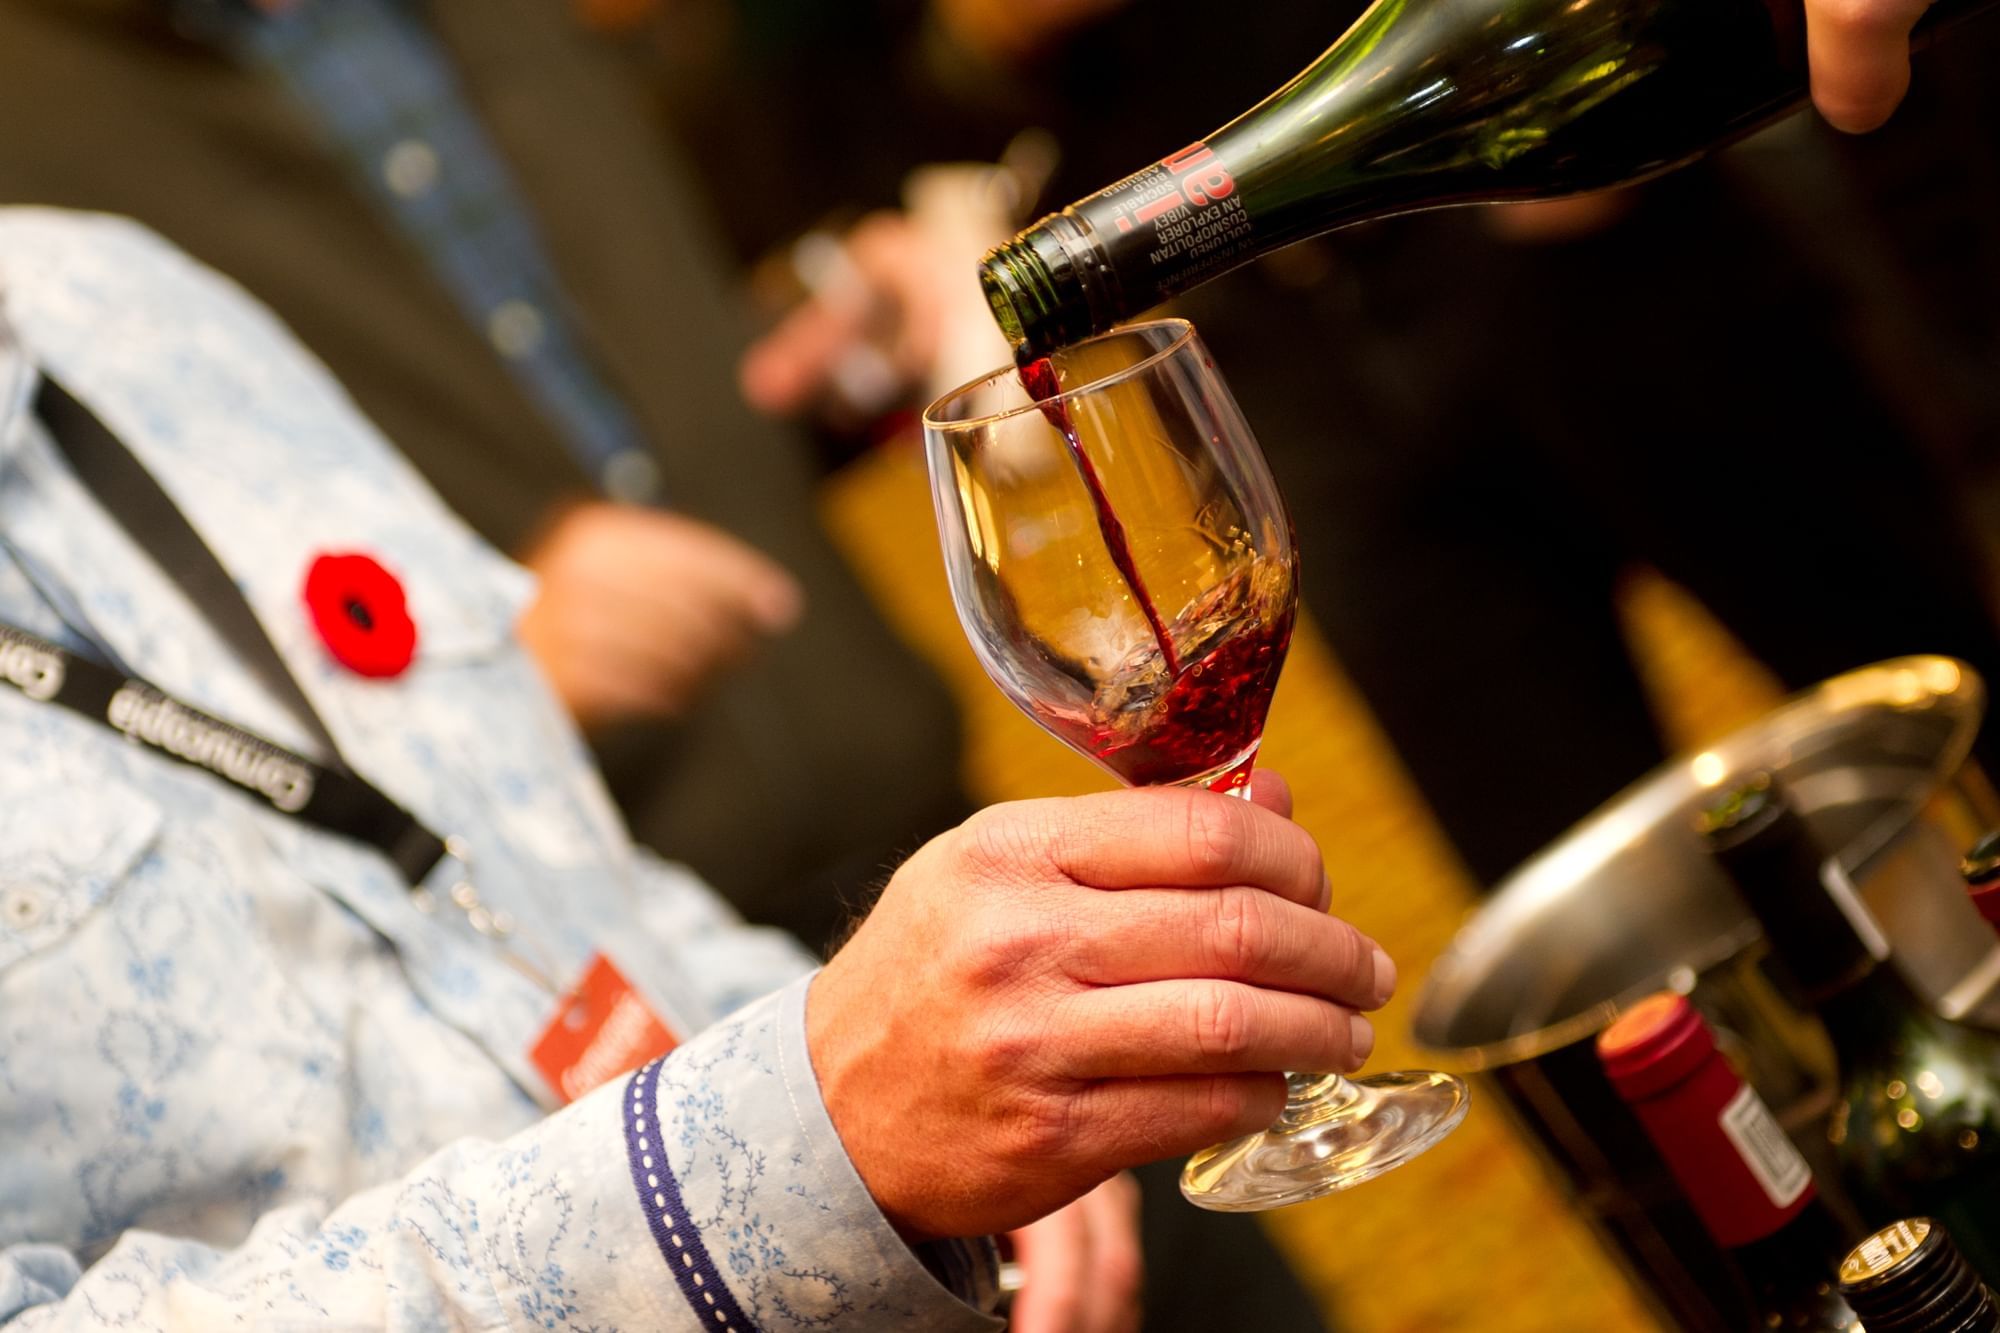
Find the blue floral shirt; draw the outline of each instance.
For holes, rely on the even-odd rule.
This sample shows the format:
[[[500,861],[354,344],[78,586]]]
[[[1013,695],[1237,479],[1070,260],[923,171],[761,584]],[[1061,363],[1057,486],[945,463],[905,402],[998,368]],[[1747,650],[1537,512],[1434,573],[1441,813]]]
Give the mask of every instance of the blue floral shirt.
[[[695,878],[632,847],[562,713],[510,636],[526,579],[452,518],[286,329],[231,285],[127,221],[0,208],[0,618],[144,677],[193,705],[305,752],[311,735],[220,642],[179,590],[102,511],[54,450],[30,406],[43,369],[91,407],[153,473],[230,573],[350,763],[432,827],[467,840],[482,897],[514,918],[524,969],[453,911],[426,911],[375,852],[290,821],[207,774],[172,763],[93,722],[0,688],[0,1323],[12,1329],[992,1330],[990,1245],[949,1244],[920,1261],[885,1223],[844,1152],[820,1100],[803,1037],[810,959],[784,936],[746,927]],[[530,971],[572,979],[601,951],[685,1040],[670,1056],[557,1111],[526,1053],[555,1006]],[[366,680],[334,664],[312,629],[299,593],[310,560],[329,550],[370,553],[402,581],[421,638],[416,665],[393,681]]]

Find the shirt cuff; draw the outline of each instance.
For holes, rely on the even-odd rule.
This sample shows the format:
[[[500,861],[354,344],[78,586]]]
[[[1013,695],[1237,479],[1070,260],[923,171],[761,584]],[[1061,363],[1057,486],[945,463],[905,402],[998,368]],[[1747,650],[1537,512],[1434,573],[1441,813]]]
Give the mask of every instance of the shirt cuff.
[[[799,1327],[849,1331],[905,1329],[936,1333],[992,1333],[1003,1325],[985,1312],[997,1299],[997,1253],[989,1240],[956,1242],[949,1247],[951,1289],[938,1281],[884,1218],[847,1156],[821,1099],[804,1038],[808,976],[751,1006],[627,1081],[621,1102],[626,1154],[646,1226],[680,1296],[706,1329],[741,1330]]]

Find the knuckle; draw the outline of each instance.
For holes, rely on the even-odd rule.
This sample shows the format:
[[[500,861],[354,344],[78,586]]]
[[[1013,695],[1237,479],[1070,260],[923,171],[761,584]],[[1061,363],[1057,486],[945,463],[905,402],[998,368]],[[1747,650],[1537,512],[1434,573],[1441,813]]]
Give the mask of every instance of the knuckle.
[[[1004,807],[987,807],[976,812],[959,825],[955,832],[952,849],[958,859],[973,871],[990,871],[1011,865],[1017,853],[1019,840]]]
[[[985,807],[958,825],[955,850],[962,866],[974,875],[1016,883],[1028,882],[1044,872],[1058,843],[1066,836],[1057,801],[1026,801]]]
[[[1077,1106],[1070,1098],[1042,1097],[1028,1102],[1006,1118],[1003,1151],[1015,1161],[1040,1167],[1065,1155],[1078,1140],[1081,1118]]]
[[[955,1062],[980,1087],[1006,1086],[1019,1083],[1030,1070],[1036,1052],[1043,1044],[1038,1028],[1032,1023],[1001,1018],[977,1024],[962,1034]]]
[[[1251,1094],[1247,1081],[1239,1078],[1216,1078],[1209,1080],[1198,1089],[1193,1115],[1205,1139],[1218,1139],[1228,1136],[1246,1117],[1251,1105]]]
[[[1241,975],[1248,971],[1267,949],[1270,931],[1261,896],[1253,892],[1230,890],[1213,895],[1213,921],[1211,927],[1211,943],[1215,968],[1223,975]]]
[[[985,913],[964,931],[960,970],[965,980],[978,990],[997,990],[1029,973],[1040,970],[1046,960],[1057,954],[1062,932],[1059,923],[1042,913],[996,910]]]
[[[1226,878],[1240,864],[1250,838],[1247,822],[1247,808],[1240,802],[1226,798],[1190,800],[1186,806],[1186,841],[1188,864],[1196,876],[1206,879]]]
[[[1225,1065],[1248,1054],[1252,1038],[1252,1018],[1246,996],[1239,988],[1224,983],[1196,987],[1191,1002],[1194,1047],[1199,1057],[1210,1065]]]

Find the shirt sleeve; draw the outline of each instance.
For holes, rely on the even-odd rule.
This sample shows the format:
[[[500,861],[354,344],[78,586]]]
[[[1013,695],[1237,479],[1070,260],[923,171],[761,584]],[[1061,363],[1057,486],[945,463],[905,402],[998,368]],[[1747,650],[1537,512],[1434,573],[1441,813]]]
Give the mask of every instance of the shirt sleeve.
[[[844,1153],[819,1099],[804,1042],[805,979],[505,1143],[462,1141],[439,1152],[408,1175],[326,1210],[300,1205],[266,1214],[241,1246],[226,1251],[159,1234],[130,1231],[87,1270],[68,1251],[28,1243],[0,1251],[0,1324],[16,1330],[292,1328],[653,1329],[733,1333],[801,1327],[839,1332],[991,1333],[994,1259],[984,1242],[953,1245],[938,1266],[963,1287],[963,1298],[941,1284],[886,1224]]]

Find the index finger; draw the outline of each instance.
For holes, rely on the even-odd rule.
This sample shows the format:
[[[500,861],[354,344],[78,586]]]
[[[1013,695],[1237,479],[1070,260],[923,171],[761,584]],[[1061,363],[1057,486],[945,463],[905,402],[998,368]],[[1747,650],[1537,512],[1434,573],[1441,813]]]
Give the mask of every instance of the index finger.
[[[1067,802],[1048,851],[1057,869],[1076,883],[1100,889],[1251,886],[1321,911],[1330,902],[1330,887],[1317,844],[1300,826],[1267,808],[1236,798],[1194,789],[1148,788],[1104,793]]]
[[[1858,133],[1879,127],[1901,102],[1910,82],[1909,35],[1928,7],[1927,0],[1806,0],[1807,42],[1813,101],[1828,122],[1841,130]]]

